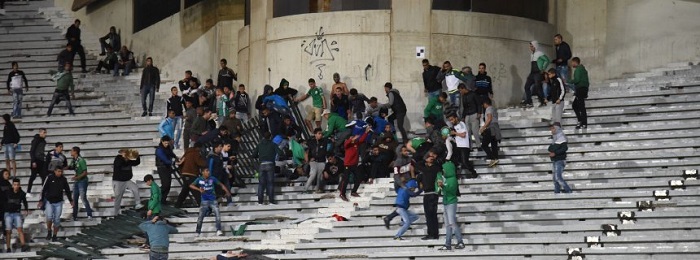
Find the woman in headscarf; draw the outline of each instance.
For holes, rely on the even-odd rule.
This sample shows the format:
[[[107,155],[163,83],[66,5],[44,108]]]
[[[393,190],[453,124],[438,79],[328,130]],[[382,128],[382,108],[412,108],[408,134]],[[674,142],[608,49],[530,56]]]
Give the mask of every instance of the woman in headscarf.
[[[556,123],[550,126],[550,130],[553,136],[552,140],[553,140],[549,147],[548,146],[549,156],[553,165],[553,171],[554,193],[557,194],[559,193],[562,188],[564,193],[571,193],[572,191],[569,186],[563,178],[563,173],[566,163],[566,153],[568,149],[568,141],[560,125]]]

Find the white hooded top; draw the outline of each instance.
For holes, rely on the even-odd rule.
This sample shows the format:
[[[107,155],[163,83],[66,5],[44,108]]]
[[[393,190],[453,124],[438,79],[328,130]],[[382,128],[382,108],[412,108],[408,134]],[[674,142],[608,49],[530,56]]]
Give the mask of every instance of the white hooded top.
[[[531,61],[537,61],[539,58],[540,57],[544,55],[544,53],[540,51],[540,47],[538,41],[531,41],[530,43],[535,49],[534,53],[531,54]]]

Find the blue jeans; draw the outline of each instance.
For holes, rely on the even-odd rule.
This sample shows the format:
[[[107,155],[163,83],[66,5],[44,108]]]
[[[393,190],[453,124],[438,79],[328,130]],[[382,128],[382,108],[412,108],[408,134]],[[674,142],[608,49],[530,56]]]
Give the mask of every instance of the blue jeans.
[[[128,63],[127,61],[124,65],[120,66],[119,62],[115,62],[114,66],[113,75],[114,76],[118,76],[119,74],[119,68],[122,67],[124,68],[124,71],[123,75],[126,76],[130,74],[130,71],[132,66],[132,62],[130,60]]]
[[[218,205],[216,200],[211,201],[209,200],[202,200],[200,207],[199,215],[196,228],[196,233],[201,233],[202,223],[205,216],[209,214],[212,210],[215,216],[216,226],[217,231],[222,230],[221,223],[220,213]]]
[[[458,92],[454,92],[456,93],[448,94],[451,104],[459,104],[458,101],[459,101],[459,97],[460,93]]]
[[[419,219],[419,217],[414,213],[408,210],[403,208],[397,207],[396,212],[401,216],[403,224],[395,236],[396,237],[400,237],[407,231],[411,224]]]
[[[183,127],[182,129],[183,120],[182,116],[176,116],[174,119],[173,117],[174,134],[175,132],[174,141],[174,145],[175,147],[179,147],[179,143],[182,135]]]
[[[74,182],[73,191],[73,199],[74,203],[73,207],[73,211],[72,213],[74,218],[77,218],[79,206],[78,203],[78,199],[82,197],[82,202],[86,209],[88,216],[92,217],[92,210],[89,202],[86,195],[87,190],[88,186],[88,180],[86,179]]]
[[[151,251],[149,253],[149,260],[168,260],[168,253],[159,253]]]
[[[6,144],[4,145],[5,157],[6,160],[15,160],[16,156],[16,152],[17,148],[14,146],[17,144],[15,144],[9,143],[11,144]]]
[[[561,66],[556,66],[556,68],[555,68],[557,76],[561,78],[564,83],[566,83],[568,78],[568,73],[569,69],[567,65],[559,65]]]
[[[264,162],[260,164],[259,176],[259,180],[257,193],[258,199],[258,203],[262,204],[264,200],[264,195],[267,194],[270,203],[276,203],[274,197],[274,174],[275,164],[268,162]]]
[[[141,94],[141,98],[142,108],[144,112],[149,112],[150,114],[153,110],[153,105],[156,93],[155,88],[157,86],[151,85],[143,85],[140,90]],[[146,98],[148,97],[149,104],[147,108],[147,102]]]
[[[565,193],[571,193],[571,189],[564,179],[562,175],[566,164],[566,160],[560,160],[556,161],[553,161],[553,175],[554,189],[554,193],[560,193],[560,190],[563,186],[564,192]]]
[[[63,201],[62,201],[55,203],[51,203],[47,201],[46,202],[45,211],[46,219],[47,221],[51,221],[52,222],[54,227],[59,227],[60,225],[61,214],[62,214]]]
[[[20,212],[16,213],[6,212],[4,216],[5,229],[8,231],[12,230],[14,228],[22,228],[23,226],[22,216]]]
[[[457,221],[456,210],[457,212],[457,203],[444,205],[444,223],[446,231],[446,240],[445,247],[451,247],[452,235],[454,234],[458,244],[463,243],[463,239],[460,227]]]
[[[23,90],[20,88],[16,88],[18,89],[12,89],[13,104],[13,108],[11,116],[14,117],[21,117],[21,110],[23,94]]]
[[[441,93],[441,90],[436,90],[438,91],[428,92],[428,96],[429,100],[431,98],[438,98],[440,93]]]
[[[546,83],[542,83],[543,92],[543,96],[545,100],[548,100],[550,87],[550,84]]]

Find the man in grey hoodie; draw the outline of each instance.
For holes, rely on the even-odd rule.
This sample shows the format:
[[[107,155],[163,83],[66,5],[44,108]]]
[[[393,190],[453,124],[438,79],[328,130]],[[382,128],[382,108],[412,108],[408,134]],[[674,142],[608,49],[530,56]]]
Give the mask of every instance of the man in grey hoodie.
[[[397,89],[393,89],[392,83],[388,82],[384,84],[384,89],[388,99],[388,103],[381,105],[384,107],[390,108],[394,112],[389,116],[388,120],[392,125],[396,119],[397,122],[396,127],[398,128],[402,136],[402,139],[404,144],[408,143],[408,136],[404,127],[404,123],[406,116],[407,110],[406,105],[399,92]]]
[[[550,130],[553,136],[552,141],[548,148],[550,158],[552,162],[553,166],[553,173],[554,193],[557,194],[559,193],[562,188],[564,193],[571,193],[572,191],[568,184],[563,178],[563,174],[566,162],[566,155],[568,148],[568,141],[561,127],[558,123],[550,125]]]

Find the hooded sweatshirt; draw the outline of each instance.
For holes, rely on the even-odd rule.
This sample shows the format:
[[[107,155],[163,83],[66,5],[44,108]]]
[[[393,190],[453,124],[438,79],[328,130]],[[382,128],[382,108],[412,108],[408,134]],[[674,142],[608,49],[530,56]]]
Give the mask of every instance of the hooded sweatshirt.
[[[405,185],[404,183],[411,179],[411,174],[410,170],[411,164],[411,160],[410,156],[403,157],[403,155],[399,155],[394,162],[394,168],[393,166],[394,176],[394,182],[396,186],[404,187]],[[399,191],[397,188],[397,192]]]
[[[3,130],[3,136],[1,141],[2,145],[9,144],[15,144],[19,143],[20,139],[20,136],[18,131],[14,123],[10,122],[7,122],[4,127]]]
[[[263,103],[264,98],[271,94],[273,91],[273,87],[269,85],[265,85],[263,94],[259,96],[258,97],[256,100],[255,107],[261,115],[261,111],[265,108],[264,101]]]
[[[550,62],[550,60],[540,49],[540,47],[538,41],[533,41],[530,43],[534,46],[535,50],[531,55],[531,61],[533,66],[530,73],[535,72],[540,72],[545,71],[548,66]]]
[[[410,207],[410,198],[418,196],[422,191],[418,190],[420,191],[415,192],[411,190],[417,188],[418,184],[416,180],[411,180],[406,183],[405,187],[400,188],[400,189],[396,198],[395,202],[395,206],[400,208],[407,209]]]
[[[35,134],[34,138],[31,143],[30,154],[31,162],[41,161],[45,161],[45,157],[46,151],[45,152],[46,143],[45,138],[42,138],[39,134]]]
[[[286,100],[291,100],[290,95],[292,97],[296,96],[298,92],[297,90],[290,87],[289,86],[289,82],[285,79],[283,78],[280,83],[279,87],[275,90],[275,94],[276,94],[282,97]],[[286,88],[284,87],[286,84]]]
[[[330,113],[329,117],[327,121],[327,128],[323,133],[323,137],[327,138],[334,134],[334,133],[343,131],[345,128],[346,123],[347,125],[347,120],[341,117],[336,113]]]
[[[440,191],[443,196],[443,205],[457,204],[458,200],[457,192],[458,188],[458,181],[456,177],[456,167],[453,162],[447,160],[442,166],[442,172],[438,174],[436,179],[435,186],[436,191]],[[438,183],[441,179],[443,183],[443,187],[439,187]]]
[[[406,113],[407,111],[406,105],[400,94],[398,90],[393,88],[387,93],[387,97],[389,101],[385,106],[391,108],[394,113]]]
[[[439,101],[439,98],[435,97],[430,97],[429,100],[428,104],[424,109],[424,117],[426,118],[432,116],[435,118],[443,118],[443,103]]]
[[[67,92],[69,89],[72,93],[74,90],[75,86],[72,74],[68,71],[63,71],[65,72],[60,72],[53,76],[53,80],[56,82],[57,86],[55,90],[57,92]]]
[[[556,130],[553,136],[552,142],[548,148],[548,152],[552,152],[556,155],[554,157],[550,157],[551,161],[555,161],[566,160],[566,153],[568,149],[568,140],[563,131],[559,126],[554,126]]]

